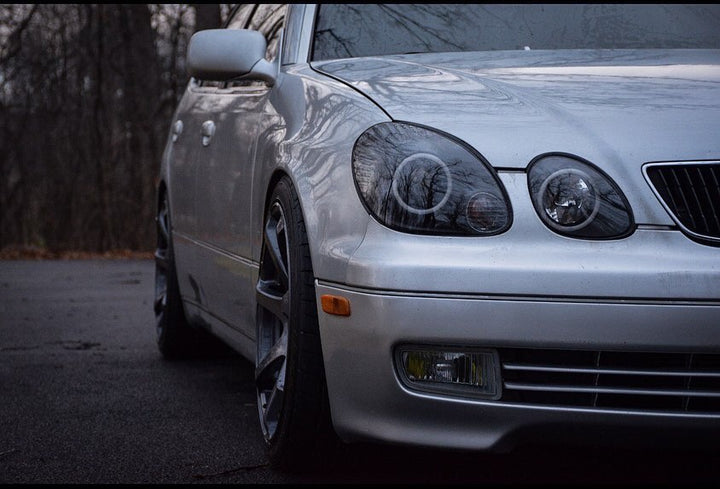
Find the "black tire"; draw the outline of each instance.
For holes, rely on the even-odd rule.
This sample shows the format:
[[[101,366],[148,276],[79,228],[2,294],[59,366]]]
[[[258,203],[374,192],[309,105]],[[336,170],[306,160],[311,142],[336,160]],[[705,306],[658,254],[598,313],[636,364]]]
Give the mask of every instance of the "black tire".
[[[167,196],[165,192],[161,197],[156,221],[157,225],[157,245],[155,253],[155,293],[154,308],[156,323],[157,345],[164,358],[171,360],[185,359],[190,357],[193,351],[192,347],[195,333],[188,323],[185,316],[182,303],[177,279],[172,240],[170,215]]]
[[[259,276],[256,288],[257,300],[257,333],[256,382],[259,417],[271,464],[278,469],[288,471],[300,471],[319,468],[327,461],[330,449],[338,443],[331,424],[318,323],[313,272],[306,232],[299,201],[288,177],[283,177],[274,188],[266,212]]]

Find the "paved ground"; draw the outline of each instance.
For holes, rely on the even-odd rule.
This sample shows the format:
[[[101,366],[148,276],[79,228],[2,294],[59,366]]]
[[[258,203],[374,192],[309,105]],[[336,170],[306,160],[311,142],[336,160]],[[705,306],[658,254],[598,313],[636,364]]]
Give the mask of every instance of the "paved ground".
[[[322,472],[300,476],[277,473],[267,466],[257,419],[250,363],[228,352],[210,358],[178,363],[164,362],[155,348],[152,311],[153,265],[150,260],[52,260],[48,261],[0,261],[0,483],[396,483],[451,482],[497,484],[546,484],[643,483],[707,484],[720,481],[720,451],[691,452],[682,447],[669,451],[652,452],[625,450],[605,451],[564,448],[527,448],[510,455],[485,455],[369,445],[347,447],[339,464]]]

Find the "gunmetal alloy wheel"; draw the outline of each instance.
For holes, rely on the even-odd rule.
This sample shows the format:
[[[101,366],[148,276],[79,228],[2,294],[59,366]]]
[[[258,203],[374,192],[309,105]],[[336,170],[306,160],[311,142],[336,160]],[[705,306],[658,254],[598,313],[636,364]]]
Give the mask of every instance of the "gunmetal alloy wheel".
[[[268,441],[274,437],[282,411],[284,397],[287,366],[289,305],[291,300],[289,256],[289,247],[285,217],[282,207],[279,202],[274,202],[269,211],[264,230],[264,246],[259,279],[257,286],[258,324],[256,378],[259,413],[264,436]]]
[[[331,425],[316,306],[314,279],[307,235],[298,196],[288,178],[284,177],[275,185],[266,213],[258,281],[256,287],[257,310],[256,369],[255,373],[259,416],[271,463],[281,470],[301,470],[319,463],[327,463],[329,448],[335,445],[336,437]]]

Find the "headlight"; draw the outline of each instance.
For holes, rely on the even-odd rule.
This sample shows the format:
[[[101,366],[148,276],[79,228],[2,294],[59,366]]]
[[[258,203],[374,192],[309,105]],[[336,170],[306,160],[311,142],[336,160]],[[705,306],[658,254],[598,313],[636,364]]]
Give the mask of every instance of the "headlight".
[[[406,123],[381,123],[370,128],[358,138],[353,151],[353,175],[361,199],[371,215],[386,226],[400,231],[425,234],[483,236],[498,234],[508,229],[511,223],[511,211],[509,201],[497,176],[488,163],[478,154],[458,141],[426,128]]]
[[[536,158],[530,165],[528,172],[528,181],[534,207],[542,221],[555,231],[564,235],[581,238],[596,239],[622,238],[632,232],[633,216],[626,199],[616,184],[608,177],[590,163],[573,156],[561,154],[548,154]]]

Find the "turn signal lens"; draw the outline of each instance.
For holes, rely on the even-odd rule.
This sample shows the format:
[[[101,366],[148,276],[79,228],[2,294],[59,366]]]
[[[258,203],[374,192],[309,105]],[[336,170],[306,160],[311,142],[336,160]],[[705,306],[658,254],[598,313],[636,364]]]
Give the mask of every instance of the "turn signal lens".
[[[350,316],[350,304],[348,298],[326,294],[321,296],[321,304],[323,311],[329,314],[343,316]]]
[[[504,228],[508,221],[507,204],[502,200],[496,196],[485,192],[478,192],[469,199],[466,212],[467,222],[469,226],[479,233],[491,232],[495,229]]]

